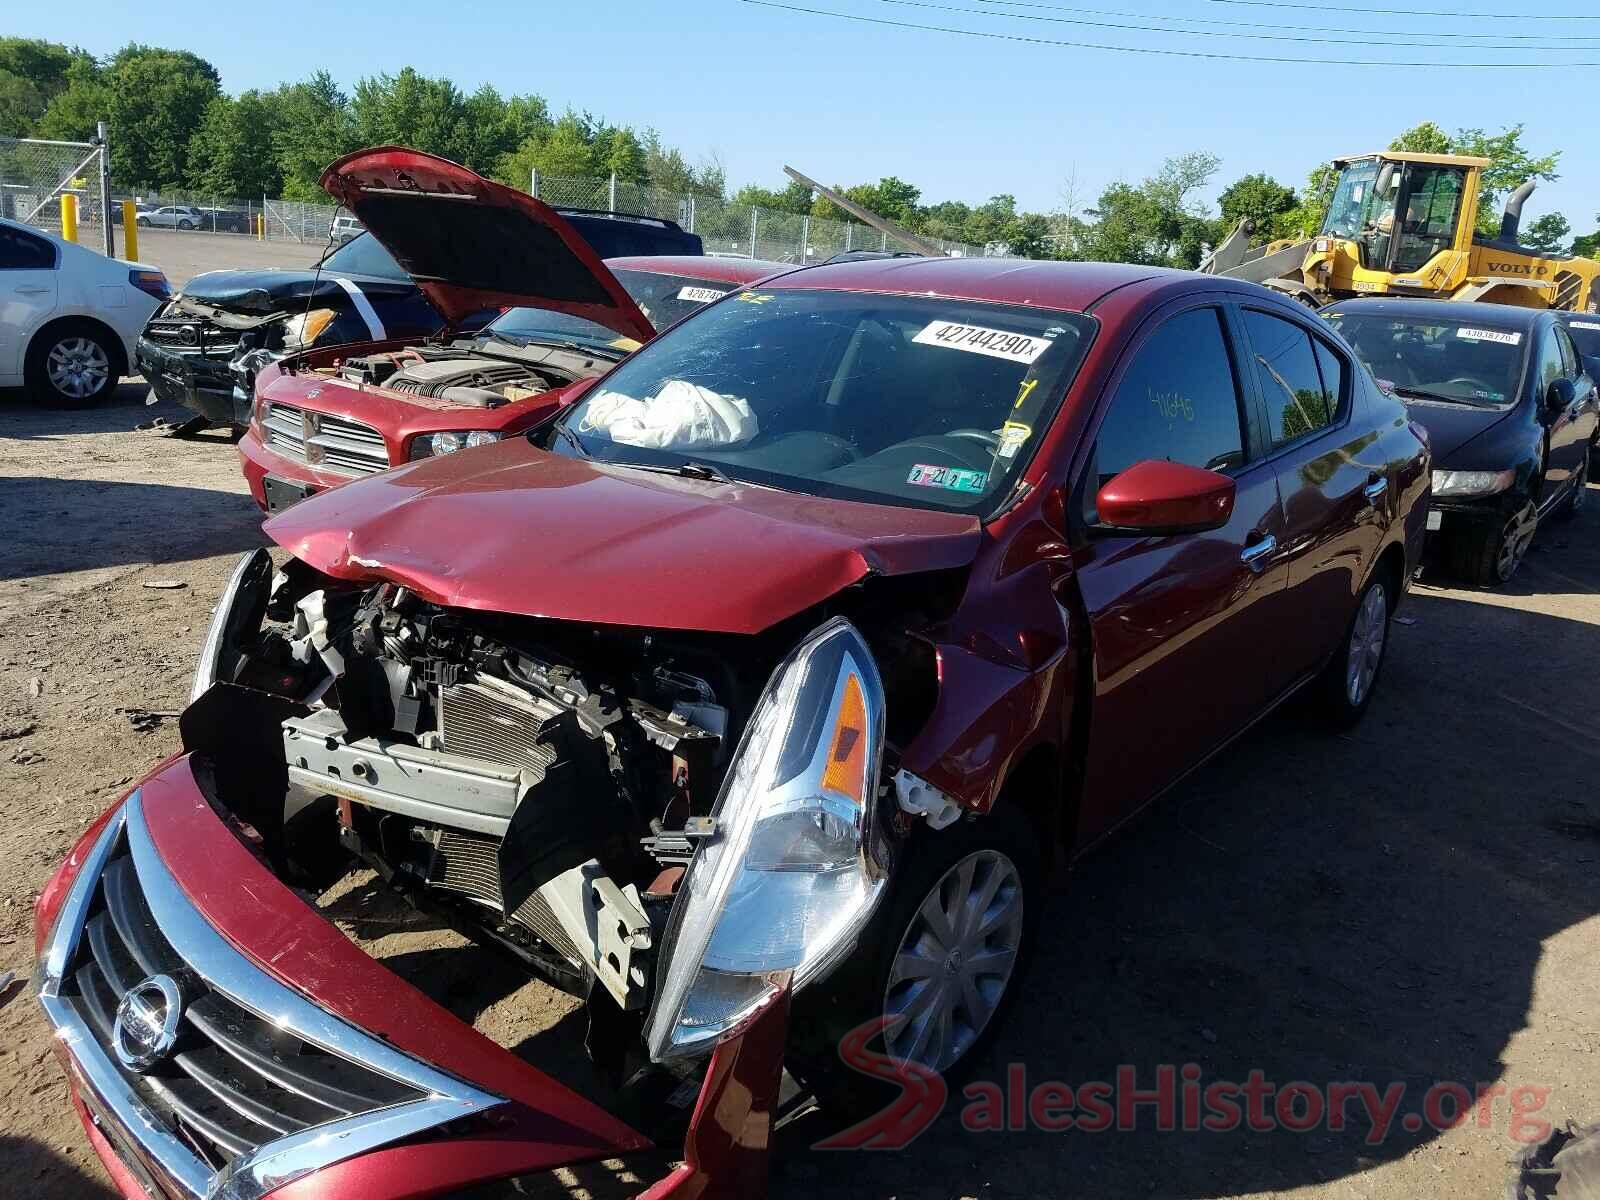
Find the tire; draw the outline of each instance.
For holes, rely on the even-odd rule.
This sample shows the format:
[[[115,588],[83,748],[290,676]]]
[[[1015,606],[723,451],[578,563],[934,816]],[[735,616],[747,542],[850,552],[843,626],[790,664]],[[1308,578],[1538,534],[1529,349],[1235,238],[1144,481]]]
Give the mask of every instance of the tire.
[[[1394,584],[1385,572],[1379,572],[1368,582],[1357,601],[1355,612],[1338,649],[1316,682],[1319,706],[1329,724],[1336,729],[1347,729],[1358,723],[1366,711],[1376,690],[1387,651],[1395,598]]]
[[[1563,520],[1571,520],[1581,512],[1587,501],[1588,484],[1591,477],[1594,452],[1592,448],[1587,448],[1581,465],[1576,483],[1555,511],[1555,516]]]
[[[151,227],[150,219],[141,217],[136,219],[135,225],[142,227]]]
[[[1522,497],[1503,506],[1491,524],[1477,535],[1458,544],[1456,562],[1458,573],[1470,581],[1485,587],[1494,587],[1506,583],[1513,577],[1525,558],[1538,524],[1537,508],[1532,498]]]
[[[104,329],[86,322],[76,321],[57,324],[36,335],[28,349],[25,367],[25,381],[29,391],[43,406],[59,409],[80,409],[94,406],[115,390],[123,369],[120,352]]]
[[[177,224],[177,229],[185,231],[193,230],[195,226],[193,222],[186,219],[180,219]]]
[[[831,1113],[858,1118],[879,1111],[897,1095],[897,1090],[842,1063],[839,1045],[852,1031],[891,1012],[929,1013],[929,1020],[919,1024],[915,1015],[890,1025],[867,1044],[870,1051],[911,1058],[939,1071],[953,1087],[981,1058],[1015,1002],[1035,942],[1044,893],[1044,867],[1037,832],[1022,813],[1003,802],[990,813],[937,832],[920,826],[902,850],[890,889],[853,952],[829,978],[795,996],[789,1066]],[[982,898],[993,885],[997,889],[984,911],[994,924],[980,942],[970,930],[950,948],[926,916],[930,903],[947,913],[961,892]],[[933,1059],[929,1048],[942,1029],[949,1036],[943,1053]],[[998,969],[1009,952],[1007,975],[972,970],[977,961]],[[902,960],[923,958],[927,973],[903,970]],[[933,1026],[921,1053],[908,1053],[928,1026]],[[973,1007],[988,1008],[978,1021],[971,1020]]]

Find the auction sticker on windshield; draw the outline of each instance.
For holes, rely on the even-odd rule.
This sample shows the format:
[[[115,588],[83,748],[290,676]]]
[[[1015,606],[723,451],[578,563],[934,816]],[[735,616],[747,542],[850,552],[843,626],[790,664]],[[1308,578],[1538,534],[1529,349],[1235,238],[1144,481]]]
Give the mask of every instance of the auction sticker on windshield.
[[[979,470],[918,464],[912,467],[907,483],[915,485],[935,487],[969,493],[982,493],[987,483],[989,473]]]
[[[1458,338],[1477,341],[1486,341],[1515,346],[1520,344],[1523,335],[1519,332],[1510,332],[1462,327],[1457,329],[1456,335]]]
[[[1573,320],[1570,324],[1572,328],[1594,331],[1600,331],[1600,323],[1589,321]]]
[[[1001,330],[950,321],[933,321],[912,338],[915,343],[946,347],[995,357],[1021,363],[1032,364],[1051,344],[1050,340]]]
[[[677,296],[679,300],[701,303],[707,303],[720,299],[724,292],[714,288],[704,287],[686,286],[681,288]]]

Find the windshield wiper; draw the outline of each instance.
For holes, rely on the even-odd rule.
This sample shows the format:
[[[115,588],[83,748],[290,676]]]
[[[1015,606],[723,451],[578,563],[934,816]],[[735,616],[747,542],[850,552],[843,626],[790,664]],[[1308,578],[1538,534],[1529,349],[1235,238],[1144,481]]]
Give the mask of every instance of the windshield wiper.
[[[738,482],[719,467],[703,461],[687,460],[677,464],[640,463],[606,460],[608,465],[622,467],[627,469],[730,484]]]
[[[511,334],[492,329],[483,329],[476,336],[481,339],[485,338],[497,340],[520,349],[532,347],[558,349],[587,356],[605,358],[614,362],[627,352],[617,348],[584,344],[571,340],[533,335]]]
[[[576,434],[561,421],[556,421],[552,427],[555,434],[567,442],[577,453],[579,457],[586,458],[592,457]]]
[[[1472,398],[1447,394],[1429,389],[1397,384],[1393,390],[1398,396],[1432,400],[1448,403],[1452,403],[1472,407],[1487,407],[1486,403]]]

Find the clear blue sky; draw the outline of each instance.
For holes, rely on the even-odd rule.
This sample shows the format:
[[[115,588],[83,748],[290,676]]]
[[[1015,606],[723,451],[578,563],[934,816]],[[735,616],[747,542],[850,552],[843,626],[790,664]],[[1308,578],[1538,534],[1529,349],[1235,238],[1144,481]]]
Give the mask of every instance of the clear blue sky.
[[[919,185],[926,201],[1012,192],[1026,208],[1060,208],[1066,181],[1075,174],[1080,208],[1113,179],[1141,179],[1169,155],[1204,148],[1223,155],[1217,186],[1256,169],[1298,186],[1317,160],[1380,147],[1404,127],[1432,118],[1448,128],[1525,123],[1530,149],[1564,148],[1561,181],[1541,187],[1527,213],[1562,210],[1580,233],[1592,230],[1600,207],[1600,173],[1590,132],[1600,66],[1546,71],[1345,68],[1193,59],[979,39],[848,21],[724,0],[607,0],[605,4],[478,0],[456,5],[408,0],[341,0],[329,5],[129,4],[124,0],[77,0],[67,7],[14,5],[4,32],[70,41],[104,55],[131,40],[194,51],[217,66],[227,91],[269,87],[325,67],[348,87],[361,75],[413,66],[471,89],[485,80],[505,92],[538,92],[558,111],[570,104],[618,123],[655,127],[692,158],[716,152],[732,183],[782,184],[785,161],[828,182],[861,182],[892,173]],[[1490,13],[1489,0],[1342,0],[1345,7],[1406,9],[1408,16],[1340,12],[1327,5],[1269,6],[1226,0],[1055,0],[1010,8],[1057,21],[1008,19],[971,11],[1000,7],[981,0],[790,0],[802,7],[1023,36],[1224,53],[1430,61],[1543,60],[1600,63],[1600,20],[1538,21],[1527,13],[1600,16],[1592,0],[1525,0],[1518,20],[1445,20],[1414,15],[1418,8]],[[1588,37],[1587,49],[1561,52],[1374,47],[1368,29],[1429,42],[1442,32],[1490,33],[1485,42]],[[1156,35],[1060,23],[1061,18],[1118,22],[1084,9],[1176,18],[1229,36]],[[1316,30],[1351,44],[1323,45],[1241,38],[1240,33],[1316,36]],[[1200,20],[1311,26],[1312,33],[1198,24]]]

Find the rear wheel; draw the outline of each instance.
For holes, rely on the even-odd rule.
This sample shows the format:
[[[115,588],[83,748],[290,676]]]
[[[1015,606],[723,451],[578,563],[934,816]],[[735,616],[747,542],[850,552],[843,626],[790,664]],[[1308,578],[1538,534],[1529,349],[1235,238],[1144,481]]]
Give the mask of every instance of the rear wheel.
[[[120,360],[105,331],[81,322],[60,324],[35,338],[28,351],[25,374],[28,390],[47,407],[67,409],[92,407],[116,388],[120,372]]]
[[[187,219],[180,219],[177,224],[178,229],[187,231],[195,228],[194,223]]]
[[[938,832],[921,830],[904,849],[891,890],[853,953],[829,979],[796,997],[792,1027],[797,1033],[792,1069],[832,1112],[860,1116],[880,1110],[896,1092],[840,1062],[839,1049],[846,1036],[868,1022],[883,1018],[883,1032],[867,1043],[870,1051],[938,1072],[950,1080],[969,1070],[995,1035],[1014,1001],[1036,932],[1043,893],[1043,863],[1036,832],[1020,811],[1000,806],[991,813]]]
[[[1356,610],[1340,649],[1325,668],[1317,684],[1323,711],[1334,727],[1345,728],[1358,722],[1371,702],[1386,653],[1393,606],[1392,584],[1381,572],[1367,584],[1358,600]]]

